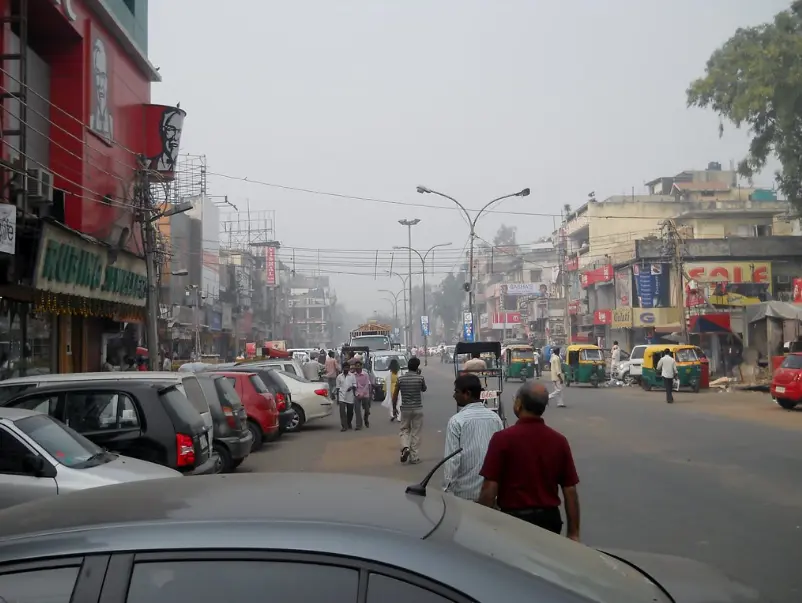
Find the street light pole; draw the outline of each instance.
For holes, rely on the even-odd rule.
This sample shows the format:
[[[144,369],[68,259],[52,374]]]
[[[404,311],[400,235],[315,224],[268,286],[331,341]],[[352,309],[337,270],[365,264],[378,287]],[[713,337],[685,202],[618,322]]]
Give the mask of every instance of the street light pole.
[[[403,292],[404,310],[404,323],[405,327],[408,323],[407,302],[407,278],[398,273],[391,271],[390,274],[398,277],[401,279],[403,287],[402,292]],[[409,347],[410,343],[408,340],[408,333],[406,333],[404,342],[405,346]],[[406,326],[404,330],[406,332]]]
[[[408,334],[407,339],[407,346],[411,345],[412,335],[412,313],[413,315],[412,306],[412,251],[411,230],[412,226],[417,225],[422,220],[415,218],[417,219],[408,219],[398,220],[399,224],[408,228],[408,246],[410,250],[408,256],[408,280],[410,312],[409,313],[409,320],[407,324],[407,330]]]
[[[480,322],[476,314],[474,304],[475,297],[473,284],[474,274],[474,246],[476,235],[475,228],[479,218],[487,210],[494,204],[505,199],[513,197],[525,197],[530,195],[530,189],[526,188],[516,193],[509,194],[498,197],[488,202],[477,212],[476,216],[472,219],[468,210],[458,201],[454,198],[445,194],[423,186],[417,186],[416,191],[421,194],[434,194],[450,200],[456,204],[462,212],[470,229],[469,276],[469,302],[468,307],[473,321],[474,339],[479,341],[479,330]]]
[[[422,264],[422,288],[423,315],[428,316],[426,301],[426,282],[425,275],[426,259],[433,250],[440,247],[450,246],[451,243],[436,244],[430,248],[423,254],[410,247],[394,247],[394,249],[407,249],[410,254],[414,252],[419,258]],[[423,335],[425,352],[424,353],[424,365],[428,367],[428,336],[425,332]]]

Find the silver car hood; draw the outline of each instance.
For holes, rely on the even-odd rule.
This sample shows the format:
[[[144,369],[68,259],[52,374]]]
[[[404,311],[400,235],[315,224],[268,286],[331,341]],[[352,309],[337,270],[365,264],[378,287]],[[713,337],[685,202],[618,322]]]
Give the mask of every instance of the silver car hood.
[[[753,603],[766,600],[755,590],[735,581],[719,571],[705,564],[686,558],[665,555],[612,549],[601,551],[637,568],[662,587],[676,603]]]
[[[177,477],[182,476],[179,472],[164,466],[133,458],[120,455],[114,460],[98,466],[74,471],[80,471],[82,478],[95,482],[97,486],[156,479]]]

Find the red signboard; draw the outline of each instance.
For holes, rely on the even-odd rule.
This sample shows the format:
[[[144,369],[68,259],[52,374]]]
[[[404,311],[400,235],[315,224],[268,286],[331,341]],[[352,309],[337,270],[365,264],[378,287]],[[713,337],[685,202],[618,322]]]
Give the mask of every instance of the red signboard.
[[[770,283],[770,263],[762,262],[704,262],[687,264],[688,279],[699,282],[757,283]]]
[[[568,309],[569,315],[576,315],[580,313],[581,307],[581,301],[577,300],[568,302]]]
[[[611,282],[614,276],[613,266],[608,264],[599,268],[583,272],[580,277],[581,287],[586,288],[593,284]]]
[[[802,278],[795,278],[793,281],[793,303],[802,303]]]
[[[573,272],[578,270],[579,266],[577,257],[573,257],[575,258],[570,258],[566,260],[565,267],[566,272]]]
[[[505,323],[509,327],[520,324],[521,322],[521,314],[518,312],[503,312],[501,313],[494,313],[492,316],[492,323],[491,328],[498,329],[503,328]],[[504,319],[506,314],[506,320]]]
[[[274,247],[266,247],[266,284],[269,286],[276,286],[276,258],[275,253],[276,251]]]
[[[593,317],[593,325],[608,325],[612,323],[612,310],[595,310]]]

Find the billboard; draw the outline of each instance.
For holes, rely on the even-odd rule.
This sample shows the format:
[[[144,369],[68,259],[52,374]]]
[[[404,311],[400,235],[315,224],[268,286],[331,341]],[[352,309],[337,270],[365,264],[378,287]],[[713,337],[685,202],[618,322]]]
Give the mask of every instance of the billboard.
[[[186,199],[181,201],[192,201],[193,209],[186,213],[193,219],[200,221],[201,278],[201,288],[206,295],[215,298],[219,298],[220,280],[219,276],[220,266],[219,252],[220,248],[219,231],[220,226],[219,209],[208,196],[199,196]]]
[[[266,286],[274,286],[277,284],[276,277],[276,251],[275,247],[266,247],[265,254],[266,252]]]
[[[632,274],[631,269],[628,267],[615,271],[616,308],[622,308],[631,307],[632,303]]]
[[[685,264],[686,271],[690,280],[686,285],[685,298],[685,307],[701,306],[707,304],[730,306],[744,306],[771,300],[772,271],[770,262],[743,261],[745,262],[695,262]]]
[[[502,290],[506,289],[506,295],[513,296],[549,297],[549,289],[548,284],[542,282],[538,283],[509,283],[502,286]]]
[[[635,287],[636,301],[636,306],[643,308],[666,308],[671,306],[670,271],[670,265],[659,263],[648,263],[644,264],[636,264],[632,266]]]

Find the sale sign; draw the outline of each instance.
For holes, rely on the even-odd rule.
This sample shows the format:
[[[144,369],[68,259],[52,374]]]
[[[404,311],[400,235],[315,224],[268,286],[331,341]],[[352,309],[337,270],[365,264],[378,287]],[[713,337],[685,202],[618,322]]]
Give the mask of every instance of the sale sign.
[[[692,262],[685,264],[686,271],[690,280],[702,283],[717,283],[721,282],[732,283],[771,283],[771,262],[746,262]]]

